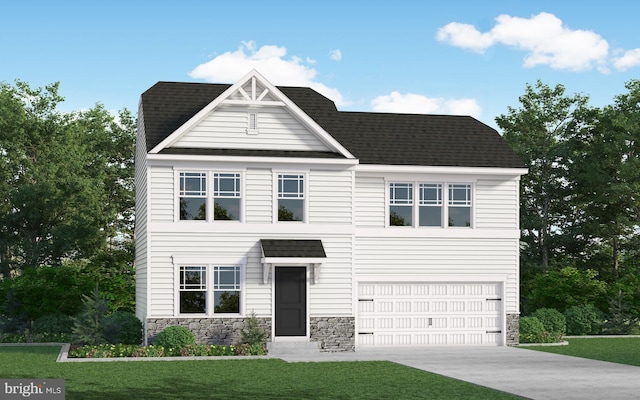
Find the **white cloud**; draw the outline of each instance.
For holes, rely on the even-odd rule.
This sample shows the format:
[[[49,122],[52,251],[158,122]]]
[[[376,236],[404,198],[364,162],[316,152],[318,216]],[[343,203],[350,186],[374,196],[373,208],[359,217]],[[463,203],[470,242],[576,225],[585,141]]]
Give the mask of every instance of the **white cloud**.
[[[379,96],[372,100],[371,104],[374,111],[379,112],[407,113],[428,114],[440,114],[469,115],[479,119],[481,112],[481,108],[475,99],[454,99],[430,98],[422,95],[409,93],[403,94],[395,91],[387,95]]]
[[[330,51],[329,55],[332,60],[340,62],[342,58],[342,54],[340,50],[339,49],[335,49]]]
[[[254,41],[244,42],[235,52],[226,52],[205,63],[199,65],[189,73],[191,77],[217,83],[234,83],[245,75],[251,70],[255,69],[274,85],[310,87],[334,101],[339,106],[349,105],[338,90],[316,81],[317,71],[308,65],[316,62],[308,58],[305,62],[302,58],[295,56],[284,58],[287,54],[286,48],[273,45],[267,45],[257,48]]]
[[[508,15],[501,15],[496,18],[496,25],[488,32],[482,33],[473,26],[454,22],[439,29],[436,35],[437,39],[455,46],[481,52],[498,43],[525,51],[524,66],[529,67],[540,65],[547,65],[555,69],[566,69],[574,71],[581,71],[596,68],[602,71],[606,70],[605,66],[608,60],[609,45],[602,37],[592,31],[580,30],[572,30],[566,27],[561,20],[552,14],[543,12],[530,18],[513,17]]]
[[[454,46],[469,49],[481,53],[487,48],[492,46],[495,42],[491,35],[487,33],[484,34],[480,32],[472,25],[453,22],[439,29],[436,36],[437,40],[449,43]]]
[[[640,66],[640,49],[634,49],[625,52],[622,56],[614,59],[614,66],[619,70],[624,71],[628,69],[636,66]]]

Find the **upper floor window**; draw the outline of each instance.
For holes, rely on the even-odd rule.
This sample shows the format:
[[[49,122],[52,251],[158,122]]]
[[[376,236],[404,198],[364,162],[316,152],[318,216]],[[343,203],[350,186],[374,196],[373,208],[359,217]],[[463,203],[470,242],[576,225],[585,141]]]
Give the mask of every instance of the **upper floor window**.
[[[240,216],[240,201],[241,197],[240,180],[240,173],[214,173],[213,177],[214,181],[213,195],[214,201],[214,220],[239,220]]]
[[[419,208],[419,226],[433,226],[438,227],[442,226],[442,207],[443,203],[442,194],[442,184],[422,183],[419,186],[420,191]]]
[[[241,214],[241,173],[216,172],[210,173],[203,171],[196,172],[179,172],[179,220],[240,220]]]
[[[305,199],[304,184],[304,175],[300,174],[279,174],[277,180],[277,193],[278,221],[304,221],[304,203]]]
[[[390,218],[388,223],[392,226],[411,226],[413,223],[413,183],[390,183],[389,203],[390,201],[389,214]]]
[[[448,188],[449,193],[448,200],[448,226],[454,226],[471,227],[471,208],[472,204],[471,193],[471,184],[450,184]]]
[[[179,191],[180,220],[206,220],[207,210],[207,180],[205,172],[180,172],[180,193]]]
[[[447,227],[472,227],[472,184],[455,184],[431,183],[391,182],[389,186],[389,226],[445,227],[445,222]],[[413,190],[417,186],[417,195]],[[446,209],[443,204],[447,204]]]

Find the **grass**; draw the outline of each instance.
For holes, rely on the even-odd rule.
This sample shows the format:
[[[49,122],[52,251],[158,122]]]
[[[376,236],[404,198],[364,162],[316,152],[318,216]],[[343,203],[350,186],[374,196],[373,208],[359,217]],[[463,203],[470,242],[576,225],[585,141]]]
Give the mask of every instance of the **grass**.
[[[534,346],[530,347],[522,346],[528,349],[533,350],[592,359],[636,366],[640,366],[640,338],[574,338],[565,340],[569,341],[569,345],[563,346]]]
[[[275,359],[245,360],[159,361],[133,362],[55,363],[60,346],[31,347],[21,346],[17,347],[0,347],[0,378],[65,379],[67,400],[82,399],[86,400],[109,399],[115,400],[156,399],[280,399],[462,399],[516,399],[520,397],[388,362],[356,362],[288,363]]]

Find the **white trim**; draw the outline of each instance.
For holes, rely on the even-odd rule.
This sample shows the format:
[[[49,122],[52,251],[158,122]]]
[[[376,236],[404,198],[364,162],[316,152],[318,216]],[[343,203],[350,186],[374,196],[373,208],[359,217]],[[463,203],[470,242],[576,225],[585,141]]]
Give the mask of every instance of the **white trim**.
[[[326,258],[294,257],[261,257],[261,263],[263,266],[263,284],[268,284],[270,272],[274,266],[283,267],[311,267],[313,271],[313,285],[317,284],[319,280],[319,269],[322,264],[326,262]]]
[[[244,156],[229,156],[207,155],[160,154],[148,154],[147,159],[152,166],[167,166],[167,163],[177,161],[200,162],[233,163],[254,164],[288,164],[303,165],[307,166],[312,165],[328,165],[351,166],[357,165],[359,161],[357,159],[337,158],[285,157],[266,157]]]
[[[523,168],[508,168],[486,167],[467,167],[445,166],[423,166],[409,165],[405,166],[401,165],[371,164],[359,164],[356,170],[359,172],[366,172],[392,174],[405,174],[409,173],[422,174],[439,174],[448,175],[450,174],[475,176],[482,175],[496,175],[519,176],[527,173],[529,169]]]
[[[506,285],[508,276],[500,274],[480,275],[473,274],[471,275],[457,275],[439,274],[417,275],[413,274],[377,275],[364,275],[356,275],[354,283],[356,284],[361,282],[365,283],[384,282],[401,283],[405,282],[410,283],[416,282],[417,283],[422,282],[433,283],[431,282],[444,283],[476,282],[487,283],[500,283]]]
[[[447,230],[439,227],[419,227],[415,228],[405,227],[355,228],[355,236],[360,239],[363,238],[386,238],[390,237],[399,238],[422,238],[445,239],[455,238],[456,239],[520,239],[520,230],[516,229],[473,229],[461,227],[449,227]]]
[[[277,264],[284,267],[289,266],[307,266],[311,264],[321,264],[327,261],[327,258],[313,257],[263,257],[260,261],[264,264]]]
[[[309,235],[340,236],[353,234],[355,227],[349,223],[341,224],[307,224],[291,222],[292,223],[268,223],[268,227],[263,223],[240,223],[237,221],[214,221],[214,223],[205,223],[202,221],[179,221],[179,223],[169,222],[158,222],[150,223],[151,229],[154,233],[215,233],[238,234],[256,234],[256,232],[268,233],[270,235],[285,235],[289,237],[293,235]],[[202,222],[204,223],[189,223],[191,222]]]

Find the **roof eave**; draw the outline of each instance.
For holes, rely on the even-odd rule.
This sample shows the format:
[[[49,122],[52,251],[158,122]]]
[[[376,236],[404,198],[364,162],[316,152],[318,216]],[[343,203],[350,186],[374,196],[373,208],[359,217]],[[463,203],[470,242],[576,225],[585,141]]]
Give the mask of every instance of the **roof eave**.
[[[147,154],[147,159],[150,165],[157,164],[165,165],[167,161],[180,161],[232,163],[230,162],[253,164],[263,163],[284,164],[314,164],[352,166],[358,165],[359,159],[343,158],[322,158],[300,157],[267,157],[245,156],[196,155],[172,154]]]
[[[434,174],[478,175],[511,175],[518,176],[528,174],[528,168],[504,167],[448,166],[430,166],[408,165],[363,164],[358,164],[356,168],[357,172],[394,173],[411,173]]]

